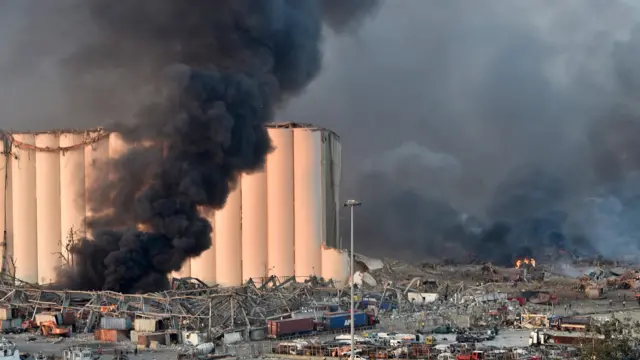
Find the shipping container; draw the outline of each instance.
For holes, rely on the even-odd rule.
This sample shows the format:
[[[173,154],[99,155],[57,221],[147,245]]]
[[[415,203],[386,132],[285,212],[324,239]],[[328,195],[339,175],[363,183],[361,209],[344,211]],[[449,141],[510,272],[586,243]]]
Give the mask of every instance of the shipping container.
[[[106,329],[95,329],[94,333],[94,337],[96,341],[115,342],[122,342],[128,340],[127,336],[128,332],[124,330]]]
[[[267,327],[268,333],[270,337],[279,337],[292,336],[298,334],[302,334],[312,332],[314,328],[314,320],[311,318],[304,318],[300,319],[269,320],[267,320]]]
[[[0,308],[0,320],[11,320],[12,318],[12,309],[10,308],[6,308],[2,307],[4,308]]]
[[[46,312],[44,312],[35,315],[35,322],[39,325],[44,322],[49,321],[51,321],[57,324],[57,320],[55,314],[50,313]]]
[[[15,318],[17,319],[6,320],[2,320],[2,329],[6,329],[19,328],[21,327],[22,321],[20,318]]]
[[[329,316],[325,316],[325,329],[329,331],[350,328],[351,314],[348,313],[344,314],[333,315]],[[354,327],[361,327],[368,326],[368,318],[367,314],[361,312],[354,314]]]
[[[561,322],[562,324],[581,325],[590,325],[592,321],[591,317],[583,317],[576,316],[572,317],[565,317],[561,318]]]
[[[123,318],[113,317],[102,317],[100,323],[100,328],[104,329],[119,330],[130,330],[132,326],[131,319],[127,317]]]
[[[55,318],[56,324],[60,324],[60,326],[63,322],[63,320],[62,313],[58,312],[57,313],[53,313],[53,314]]]
[[[138,336],[138,340],[137,344],[145,347],[149,347],[152,341],[158,342],[158,344],[162,344],[163,345],[167,344],[169,335],[168,333],[139,333]]]
[[[76,317],[75,318],[75,313],[72,311],[66,311],[62,312],[62,325],[75,325]]]
[[[139,334],[136,330],[131,330],[130,333],[130,340],[132,344],[138,344],[138,340]]]
[[[154,332],[159,330],[158,326],[160,322],[155,319],[151,319],[137,318],[134,322],[134,329],[139,332]]]

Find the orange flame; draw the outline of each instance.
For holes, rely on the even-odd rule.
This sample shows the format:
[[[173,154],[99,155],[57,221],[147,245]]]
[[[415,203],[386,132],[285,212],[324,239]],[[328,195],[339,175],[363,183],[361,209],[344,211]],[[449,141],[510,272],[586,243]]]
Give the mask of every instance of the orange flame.
[[[530,265],[534,267],[536,266],[536,261],[534,258],[530,258],[526,257],[522,259],[517,259],[515,263],[515,268],[520,268],[524,265]]]

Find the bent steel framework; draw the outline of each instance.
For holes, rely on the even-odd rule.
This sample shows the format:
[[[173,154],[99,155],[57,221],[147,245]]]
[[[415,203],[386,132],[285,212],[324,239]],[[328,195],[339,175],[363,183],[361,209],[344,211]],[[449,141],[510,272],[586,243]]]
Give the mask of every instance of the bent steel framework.
[[[72,311],[76,314],[78,331],[91,332],[97,325],[101,316],[134,316],[138,317],[171,320],[170,329],[176,330],[188,327],[214,329],[221,332],[231,329],[265,325],[267,318],[283,314],[313,305],[328,289],[332,289],[333,282],[325,282],[320,279],[313,279],[304,283],[298,283],[292,278],[281,283],[275,276],[263,285],[259,286],[250,280],[244,286],[231,288],[209,287],[201,281],[195,278],[173,279],[173,290],[146,294],[125,294],[108,291],[83,291],[55,290],[19,282],[13,285],[14,279],[6,275],[0,275],[0,307],[20,308],[30,314],[43,311]]]

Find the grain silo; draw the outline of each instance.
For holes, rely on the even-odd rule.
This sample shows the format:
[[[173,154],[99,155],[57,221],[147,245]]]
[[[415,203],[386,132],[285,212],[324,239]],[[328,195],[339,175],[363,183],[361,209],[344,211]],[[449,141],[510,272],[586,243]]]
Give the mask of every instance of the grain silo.
[[[258,279],[265,276],[267,268],[268,232],[268,209],[267,178],[265,170],[256,173],[243,175],[241,180],[242,202],[242,241],[241,245],[242,251],[242,278],[245,279],[251,278]]]
[[[267,241],[267,272],[265,276],[277,275],[284,277],[294,275],[294,195],[293,168],[293,130],[288,127],[273,127],[268,129],[274,151],[267,156],[266,164],[267,186],[267,209],[268,218]]]
[[[62,240],[60,251],[66,256],[68,247],[68,241],[85,234],[85,219],[86,213],[85,190],[85,134],[81,132],[60,133],[60,209],[61,218],[60,231],[60,237]]]
[[[225,286],[236,286],[242,284],[242,194],[241,187],[237,186],[233,191],[231,191],[223,208],[215,212],[213,227],[214,225],[215,242],[213,246],[215,250],[216,259],[215,263],[216,267],[216,283]]]
[[[8,256],[13,252],[12,245],[8,240],[12,237],[12,221],[11,217],[12,211],[12,199],[11,194],[12,190],[10,186],[11,182],[11,158],[9,154],[11,151],[11,146],[10,137],[6,134],[0,131],[0,239],[5,250],[2,256],[2,270],[13,273],[13,269],[9,269],[10,263]]]
[[[12,191],[13,208],[11,209],[13,217],[13,237],[20,240],[14,242],[11,260],[15,266],[15,276],[24,281],[34,283],[38,282],[37,234],[36,179],[35,134],[14,134],[11,153]]]
[[[56,270],[61,266],[61,259],[59,255],[61,247],[61,222],[60,169],[59,133],[41,133],[35,135],[35,145],[41,151],[35,151],[36,187],[36,198],[37,202],[36,213],[38,282],[43,283],[50,283],[55,282]]]
[[[340,143],[336,133],[310,125],[283,123],[267,126],[275,150],[267,156],[265,169],[240,177],[223,208],[217,211],[201,209],[214,227],[212,237],[213,245],[200,256],[185,262],[180,270],[171,276],[192,276],[212,285],[237,286],[251,278],[257,282],[273,275],[283,278],[294,276],[301,280],[313,275],[332,279],[343,284],[348,278],[348,258],[345,252],[338,250],[338,215],[340,172]],[[118,135],[98,130],[39,133],[18,133],[6,135],[0,163],[0,222],[0,231],[7,234],[3,266],[4,270],[11,271],[11,263],[15,263],[15,276],[25,281],[45,283],[55,280],[55,269],[65,261],[67,242],[70,231],[76,236],[84,235],[86,230],[85,217],[105,209],[90,209],[94,185],[101,166],[125,153],[128,146]]]

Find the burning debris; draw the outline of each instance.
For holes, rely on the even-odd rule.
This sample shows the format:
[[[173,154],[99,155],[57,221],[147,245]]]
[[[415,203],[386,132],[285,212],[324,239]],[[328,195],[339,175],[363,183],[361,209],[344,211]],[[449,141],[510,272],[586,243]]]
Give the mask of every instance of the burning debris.
[[[518,269],[522,267],[525,268],[530,266],[531,267],[535,267],[536,265],[536,261],[534,258],[530,258],[526,257],[522,259],[517,259],[515,263],[515,268],[519,268]]]

